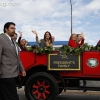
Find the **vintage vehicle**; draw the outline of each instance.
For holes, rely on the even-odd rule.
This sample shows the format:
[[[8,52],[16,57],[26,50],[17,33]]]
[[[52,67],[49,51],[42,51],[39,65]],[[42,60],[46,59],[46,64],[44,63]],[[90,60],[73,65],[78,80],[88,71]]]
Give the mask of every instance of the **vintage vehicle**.
[[[23,86],[25,86],[25,94],[28,100],[55,100],[58,95],[63,91],[61,90],[86,90],[94,90],[99,91],[100,89],[100,87],[87,86],[86,81],[84,80],[92,81],[90,80],[99,81],[100,79],[100,52],[98,51],[86,51],[84,52],[80,55],[69,55],[71,54],[65,55],[58,52],[60,51],[54,51],[50,54],[37,54],[33,52],[22,52],[20,53],[20,57],[24,67],[27,74],[23,83]]]
[[[87,80],[90,81],[100,81],[100,49],[99,47],[96,51],[95,48],[96,47],[86,47],[91,49],[87,50],[84,50],[83,51],[81,47],[80,50],[76,49],[77,50],[70,50],[68,46],[67,49],[68,51],[72,51],[72,53],[65,54],[63,51],[64,50],[56,51],[56,50],[50,53],[40,54],[42,53],[26,52],[21,52],[20,55],[21,60],[26,72],[26,76],[24,80],[23,81],[22,85],[25,86],[25,93],[27,100],[56,100],[56,98],[62,91],[62,90],[66,91],[67,90],[85,90],[83,91],[90,90],[98,91],[100,90],[100,86],[94,87],[96,86],[88,86],[87,84]],[[71,35],[72,33],[72,7],[71,0],[70,0],[71,8]],[[74,53],[77,53],[77,55],[74,55]],[[82,51],[82,53],[78,53],[81,52]]]

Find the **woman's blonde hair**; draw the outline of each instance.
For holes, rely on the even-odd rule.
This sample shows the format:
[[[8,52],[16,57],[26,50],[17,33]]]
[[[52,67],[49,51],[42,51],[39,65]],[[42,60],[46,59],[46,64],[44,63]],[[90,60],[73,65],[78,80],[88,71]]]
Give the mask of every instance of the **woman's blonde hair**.
[[[74,33],[72,34],[71,35],[69,39],[70,41],[72,39],[73,35],[77,35]]]
[[[72,40],[72,36],[77,34],[74,33],[72,34],[71,35],[69,39],[69,41]],[[76,41],[75,41],[76,43],[78,42]],[[69,42],[68,43],[69,45]]]

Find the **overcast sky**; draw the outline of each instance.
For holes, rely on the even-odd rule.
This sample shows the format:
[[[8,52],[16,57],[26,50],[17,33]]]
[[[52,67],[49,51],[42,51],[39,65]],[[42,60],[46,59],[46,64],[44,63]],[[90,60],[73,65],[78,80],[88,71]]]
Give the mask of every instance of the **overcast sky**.
[[[32,29],[37,31],[40,39],[43,38],[45,31],[50,31],[53,36],[55,36],[55,41],[61,41],[65,40],[65,41],[69,40],[70,34],[71,34],[70,29],[70,0],[0,0],[0,31],[2,34],[3,30],[3,25],[7,22],[11,21],[16,23],[16,32],[21,31],[23,32],[23,38],[24,38],[28,41],[35,41],[35,36],[31,31]],[[100,38],[100,0],[72,0],[73,10],[73,33],[79,34],[79,33],[83,32],[85,35],[85,42],[86,42],[91,45],[96,45],[97,42]]]

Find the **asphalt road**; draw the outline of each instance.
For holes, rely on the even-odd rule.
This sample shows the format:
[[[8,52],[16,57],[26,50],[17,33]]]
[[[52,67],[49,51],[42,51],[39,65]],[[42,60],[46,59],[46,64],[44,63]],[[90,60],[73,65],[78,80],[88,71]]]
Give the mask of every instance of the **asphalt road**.
[[[87,91],[87,92],[72,90],[67,90],[66,92],[62,92],[57,98],[57,100],[100,100],[100,92],[98,91]],[[18,90],[19,99],[22,100],[27,100],[24,94],[24,90],[23,92],[24,89],[23,88]],[[91,86],[100,86],[100,82],[88,82],[87,87],[88,85]]]
[[[67,92],[62,92],[57,98],[57,100],[100,100],[100,92],[93,92],[89,91],[88,93],[88,91],[84,93],[82,92],[84,91],[65,91]],[[27,100],[25,96],[23,91],[18,91],[19,99],[22,100]]]

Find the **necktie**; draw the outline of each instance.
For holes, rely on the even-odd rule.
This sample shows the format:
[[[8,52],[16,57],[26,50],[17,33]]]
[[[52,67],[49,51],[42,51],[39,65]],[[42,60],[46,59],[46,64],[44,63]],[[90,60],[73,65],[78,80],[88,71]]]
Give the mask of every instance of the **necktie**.
[[[12,44],[15,46],[17,54],[18,56],[18,50],[16,44],[15,44],[13,39],[11,37]]]
[[[11,40],[14,46],[15,46],[15,44],[12,38],[11,39]]]

